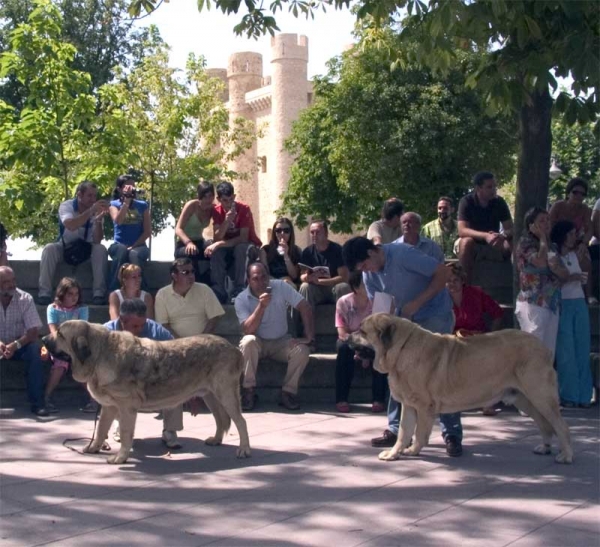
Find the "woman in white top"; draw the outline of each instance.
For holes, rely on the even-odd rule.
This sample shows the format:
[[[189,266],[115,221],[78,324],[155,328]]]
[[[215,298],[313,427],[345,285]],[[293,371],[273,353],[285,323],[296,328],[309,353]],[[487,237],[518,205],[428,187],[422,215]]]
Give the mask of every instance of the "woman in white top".
[[[563,264],[568,270],[570,275],[561,288],[562,297],[556,348],[556,357],[560,399],[563,407],[570,408],[578,407],[589,408],[592,395],[592,381],[589,363],[590,355],[590,332],[589,313],[582,285],[587,282],[587,274],[583,274],[576,255],[577,237],[575,223],[566,220],[556,222],[551,232],[551,240],[556,246]]]
[[[131,299],[136,298],[144,301],[147,307],[147,318],[154,319],[154,302],[152,296],[145,291],[141,290],[142,274],[141,268],[137,265],[126,263],[121,266],[118,273],[118,278],[121,288],[110,293],[109,298],[109,311],[110,319],[114,320],[119,318],[120,303],[125,299]]]

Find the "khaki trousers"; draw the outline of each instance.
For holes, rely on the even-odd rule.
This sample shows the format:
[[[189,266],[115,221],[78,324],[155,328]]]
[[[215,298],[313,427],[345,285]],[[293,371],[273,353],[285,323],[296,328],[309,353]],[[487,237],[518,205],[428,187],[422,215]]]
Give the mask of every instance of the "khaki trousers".
[[[260,358],[271,358],[280,362],[287,362],[288,366],[282,390],[292,394],[297,394],[299,380],[309,360],[310,351],[308,346],[304,344],[298,344],[292,348],[290,344],[291,336],[287,335],[279,339],[269,340],[253,335],[245,335],[240,342],[240,349],[244,357],[244,369],[243,388],[252,388],[256,387],[256,372]]]
[[[175,406],[177,407],[162,410],[163,420],[163,430],[168,431],[179,431],[183,430],[183,406],[181,405]]]

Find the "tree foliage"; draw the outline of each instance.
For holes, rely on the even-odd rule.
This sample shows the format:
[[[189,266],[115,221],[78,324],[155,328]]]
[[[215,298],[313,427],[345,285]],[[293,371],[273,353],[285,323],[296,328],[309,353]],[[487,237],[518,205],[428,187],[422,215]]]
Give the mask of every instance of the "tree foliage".
[[[514,136],[514,124],[505,118],[486,115],[484,103],[477,92],[466,88],[464,77],[458,67],[442,80],[412,64],[391,70],[387,54],[375,49],[366,49],[359,53],[358,48],[330,65],[329,75],[315,82],[316,103],[303,112],[293,129],[287,148],[296,156],[283,206],[302,226],[310,215],[332,218],[334,230],[348,232],[357,226],[365,226],[378,216],[382,202],[393,195],[399,197],[409,209],[430,217],[440,194],[459,198],[468,191],[473,173],[483,169],[491,169],[504,181],[514,173],[514,154],[517,142]],[[469,56],[463,55],[463,63],[474,62]]]
[[[183,202],[191,196],[200,177],[234,177],[226,169],[226,159],[242,152],[251,142],[251,132],[247,124],[240,122],[230,129],[226,109],[219,99],[221,82],[207,77],[203,60],[190,56],[185,78],[168,66],[168,47],[162,41],[155,28],[151,28],[144,44],[145,56],[133,70],[117,69],[115,82],[104,84],[93,95],[90,75],[74,68],[76,48],[62,39],[62,17],[57,7],[49,0],[36,0],[36,7],[27,20],[12,32],[10,48],[0,56],[0,78],[11,75],[24,87],[26,100],[20,111],[0,99],[0,216],[13,236],[32,236],[36,243],[42,244],[56,238],[56,214],[60,202],[73,195],[76,185],[83,180],[92,180],[98,184],[103,195],[108,196],[117,176],[131,169],[141,172],[141,185],[152,190],[154,234],[162,228],[169,213],[178,214]],[[107,222],[107,237],[113,236]]]

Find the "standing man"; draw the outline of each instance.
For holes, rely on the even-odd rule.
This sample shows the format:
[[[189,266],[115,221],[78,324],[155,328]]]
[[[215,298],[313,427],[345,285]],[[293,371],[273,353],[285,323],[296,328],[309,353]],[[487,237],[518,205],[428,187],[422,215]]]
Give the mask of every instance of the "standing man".
[[[174,261],[170,269],[172,284],[162,288],[157,292],[155,303],[155,318],[177,338],[213,333],[219,318],[225,313],[211,288],[206,285],[195,282],[195,274],[192,261],[188,258],[179,258]]]
[[[137,337],[160,341],[172,340],[173,336],[169,331],[156,322],[147,318],[147,306],[141,299],[124,299],[120,305],[119,318],[104,324],[109,331],[126,331]],[[162,440],[169,449],[177,449],[182,447],[177,438],[177,431],[183,430],[183,415],[182,404],[175,407],[162,410],[163,422]]]
[[[17,288],[15,276],[13,270],[7,266],[0,266],[0,302],[1,306],[0,315],[0,359],[14,359],[26,362],[27,388],[31,411],[38,416],[48,416],[49,413],[44,404],[44,369],[40,354],[40,347],[37,341],[40,328],[42,324],[31,295]]]
[[[270,357],[277,361],[287,362],[288,366],[282,389],[280,404],[290,411],[301,408],[296,399],[299,380],[309,360],[310,346],[314,338],[314,327],[311,307],[292,286],[281,280],[270,279],[266,267],[260,262],[254,262],[248,266],[248,278],[249,286],[235,298],[235,310],[244,335],[240,343],[240,349],[244,357],[244,374],[242,388],[242,410],[253,410],[257,397],[255,393],[257,367],[260,359]],[[287,311],[288,306],[297,309],[303,321],[305,337],[294,339],[288,333]]]
[[[458,225],[456,220],[452,218],[454,212],[453,199],[443,196],[438,199],[437,208],[438,218],[426,224],[423,228],[422,233],[440,246],[443,252],[445,259],[454,259],[456,256],[454,250],[454,246],[458,236]]]
[[[454,322],[452,308],[452,301],[446,288],[449,272],[444,265],[407,244],[399,243],[377,246],[365,237],[354,237],[345,243],[343,249],[345,262],[349,268],[362,271],[369,299],[373,299],[375,292],[391,294],[395,298],[396,315],[411,320],[431,332],[443,334],[452,334]],[[443,437],[448,455],[455,457],[462,455],[462,428],[460,413],[440,414],[440,423]],[[372,447],[392,447],[396,442],[399,430],[398,404],[390,395],[390,403],[388,407],[388,427],[381,436],[372,440]]]
[[[58,264],[64,261],[64,246],[81,239],[91,244],[91,259],[93,278],[93,304],[98,305],[106,304],[106,274],[108,259],[107,250],[101,243],[103,235],[102,224],[104,216],[108,211],[109,205],[107,201],[97,199],[97,187],[93,182],[84,181],[77,187],[75,199],[66,200],[59,206],[60,240],[45,246],[42,253],[40,267],[38,303],[45,306],[51,303],[53,290],[53,280]]]
[[[210,257],[211,269],[211,281],[213,289],[222,304],[227,301],[227,293],[225,283],[229,264],[233,263],[234,273],[232,299],[244,289],[247,257],[250,250],[254,245],[258,257],[258,250],[262,244],[255,231],[253,217],[250,206],[235,200],[234,186],[228,182],[221,182],[216,188],[218,205],[214,209],[213,216],[214,242],[205,249],[205,256]]]
[[[383,205],[381,213],[381,220],[376,221],[371,224],[368,229],[367,238],[372,240],[376,244],[384,244],[391,243],[401,236],[401,231],[400,218],[403,212],[403,203],[397,198],[390,198]]]
[[[314,311],[316,306],[320,304],[333,303],[341,296],[351,291],[348,281],[348,269],[344,264],[342,253],[342,247],[338,244],[329,240],[327,222],[323,220],[314,220],[310,226],[311,245],[303,250],[301,257],[301,263],[312,268],[319,266],[328,268],[329,275],[313,272],[301,266],[301,274],[300,278],[302,283],[299,290],[301,296],[306,299]]]
[[[393,243],[404,243],[413,246],[425,254],[433,258],[440,263],[444,263],[444,255],[440,246],[436,243],[427,237],[420,235],[421,229],[421,217],[417,213],[411,212],[406,212],[401,218],[402,236]]]
[[[479,172],[473,177],[474,191],[462,198],[459,203],[458,212],[458,258],[467,275],[467,284],[471,283],[474,264],[476,260],[486,260],[501,262],[507,259],[512,251],[512,234],[513,224],[509,208],[503,198],[497,196],[497,184],[493,174],[489,172]],[[499,232],[501,224],[503,231]]]

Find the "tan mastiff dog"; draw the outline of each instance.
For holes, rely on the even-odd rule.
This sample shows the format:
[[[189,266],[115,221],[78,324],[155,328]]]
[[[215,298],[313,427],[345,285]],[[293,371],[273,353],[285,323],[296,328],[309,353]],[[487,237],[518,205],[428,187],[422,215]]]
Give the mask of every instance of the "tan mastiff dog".
[[[557,381],[549,350],[533,335],[512,329],[464,338],[432,333],[407,320],[385,314],[376,314],[363,320],[359,331],[349,338],[361,357],[374,358],[374,366],[379,372],[388,374],[390,390],[395,399],[403,403],[398,439],[394,447],[379,454],[380,460],[395,460],[400,454],[417,455],[428,442],[436,415],[489,406],[501,400],[515,405],[534,419],[542,435],[543,442],[533,450],[537,454],[551,454],[551,437],[556,434],[561,449],[555,459],[558,463],[572,463],[573,457],[568,427],[560,414]]]
[[[214,335],[202,335],[162,342],[138,338],[127,332],[109,331],[102,326],[76,320],[63,323],[55,334],[44,337],[43,341],[49,352],[57,357],[71,362],[73,376],[77,381],[86,383],[90,393],[102,406],[96,438],[85,450],[92,453],[99,452],[114,419],[118,417],[120,422],[121,446],[118,453],[108,458],[108,463],[119,464],[126,462],[132,445],[137,412],[141,410],[158,410],[179,405],[198,393],[203,396],[216,421],[216,434],[205,441],[208,445],[220,445],[233,420],[239,432],[240,440],[237,456],[241,458],[251,456],[246,422],[241,413],[239,387],[243,364],[241,352],[227,341]]]

